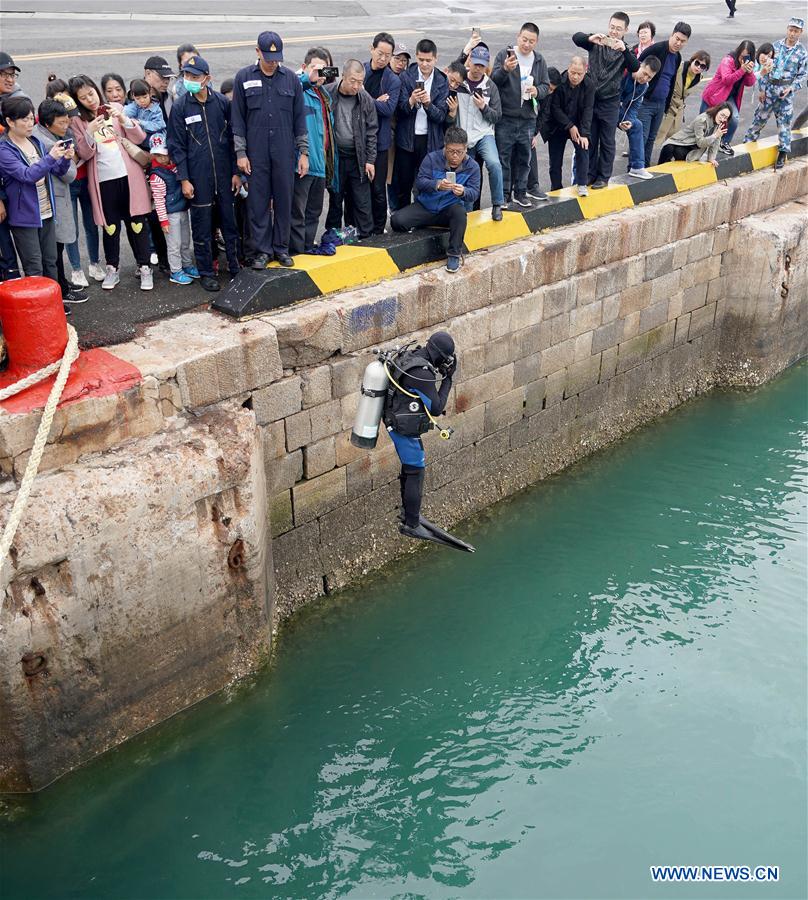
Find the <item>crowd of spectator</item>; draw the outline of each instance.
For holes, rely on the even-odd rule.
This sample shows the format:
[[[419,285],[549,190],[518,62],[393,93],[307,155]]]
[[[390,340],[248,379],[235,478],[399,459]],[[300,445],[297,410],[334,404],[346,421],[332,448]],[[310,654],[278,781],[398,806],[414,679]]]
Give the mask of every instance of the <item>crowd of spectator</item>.
[[[110,291],[120,282],[121,235],[125,232],[135,260],[142,291],[153,289],[155,265],[177,286],[199,281],[208,292],[220,289],[220,255],[233,278],[242,266],[294,265],[293,254],[332,255],[340,245],[393,231],[438,225],[449,228],[447,269],[459,270],[468,211],[480,206],[483,171],[489,179],[492,221],[501,222],[505,207],[519,211],[547,201],[536,150],[546,143],[550,191],[571,182],[580,196],[606,188],[616,169],[619,134],[627,139],[627,176],[640,180],[653,178],[651,163],[684,160],[716,166],[722,154],[729,157],[745,94],[752,93],[757,105],[744,141],[756,140],[773,113],[779,130],[778,169],[790,151],[794,94],[806,84],[808,53],[800,41],[804,20],[792,17],[782,39],[758,46],[746,39],[723,57],[710,79],[711,55],[704,50],[686,51],[693,35],[689,24],[680,21],[659,41],[654,23],[641,21],[631,42],[629,15],[615,11],[603,32],[573,34],[575,50],[559,68],[549,66],[539,48],[540,29],[526,21],[506,48],[490,47],[476,27],[455,59],[441,67],[437,44],[425,37],[411,50],[383,30],[374,37],[366,60],[348,58],[338,69],[326,47],[310,47],[297,71],[285,66],[282,36],[270,30],[258,35],[254,62],[221,81],[191,43],[178,46],[176,67],[157,54],[145,60],[142,76],[126,82],[119,74],[105,73],[98,84],[85,73],[63,80],[51,75],[38,107],[18,85],[19,68],[9,54],[0,51],[0,279],[42,274],[59,282],[65,304],[85,302],[91,279]],[[699,112],[687,119],[686,98],[708,77]],[[564,169],[567,144],[572,144],[571,167]],[[327,201],[324,232],[317,236]],[[86,246],[86,274],[79,235]]]

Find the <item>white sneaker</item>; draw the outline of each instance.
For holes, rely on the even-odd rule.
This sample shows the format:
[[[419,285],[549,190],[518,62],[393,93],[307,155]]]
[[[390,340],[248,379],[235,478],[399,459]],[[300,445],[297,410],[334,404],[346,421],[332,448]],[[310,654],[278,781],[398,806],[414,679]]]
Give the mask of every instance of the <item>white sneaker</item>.
[[[110,290],[120,283],[120,277],[118,269],[110,265],[107,265],[104,280],[103,278],[102,289]]]
[[[88,270],[90,277],[99,282],[104,281],[106,277],[105,269],[98,263],[91,263]]]
[[[648,172],[644,167],[640,169],[630,169],[628,173],[630,176],[641,179],[646,180],[652,179],[654,177],[652,173]]]
[[[153,267],[154,266],[158,265],[158,256],[154,251],[150,256],[150,263]]]
[[[153,289],[153,274],[151,268],[148,266],[141,266],[139,270],[140,282],[140,289],[145,291]]]
[[[70,280],[73,285],[79,287],[88,287],[89,283],[87,278],[83,271],[81,269],[77,270],[72,270],[71,273]]]
[[[588,196],[589,191],[587,186],[582,184],[583,185],[578,185],[577,192],[579,197],[584,197]]]

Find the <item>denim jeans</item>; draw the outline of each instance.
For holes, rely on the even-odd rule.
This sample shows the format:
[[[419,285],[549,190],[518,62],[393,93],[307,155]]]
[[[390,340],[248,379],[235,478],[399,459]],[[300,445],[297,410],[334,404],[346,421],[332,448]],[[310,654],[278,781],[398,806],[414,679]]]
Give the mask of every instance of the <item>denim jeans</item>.
[[[727,131],[722,141],[730,145],[737,130],[739,123],[739,111],[735,102],[728,97],[725,102],[730,106],[731,112],[731,117],[727,126]],[[708,104],[702,100],[700,108],[700,113],[704,112],[709,108]]]
[[[651,99],[646,96],[640,106],[638,113],[638,118],[642,125],[645,146],[644,151],[644,167],[650,166],[655,140],[665,114],[665,100],[659,100]]]
[[[492,205],[503,205],[504,201],[502,168],[494,135],[489,134],[479,139],[473,147],[469,147],[469,154],[472,158],[483,161],[488,173]]]
[[[641,122],[636,116],[627,120],[631,122],[632,126],[626,133],[629,146],[629,169],[636,170],[645,168],[645,149],[644,130]]]
[[[98,229],[94,222],[93,214],[87,179],[75,179],[70,185],[70,192],[73,214],[76,227],[77,239],[73,243],[66,245],[67,254],[72,270],[81,270],[81,257],[78,236],[78,207],[81,207],[82,222],[91,264],[97,264],[99,260],[99,242]]]

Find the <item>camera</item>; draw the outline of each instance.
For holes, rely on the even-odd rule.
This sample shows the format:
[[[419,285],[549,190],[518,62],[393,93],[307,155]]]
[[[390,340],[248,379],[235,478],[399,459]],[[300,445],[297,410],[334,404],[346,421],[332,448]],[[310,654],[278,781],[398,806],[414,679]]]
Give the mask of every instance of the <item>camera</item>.
[[[339,71],[338,67],[334,66],[327,66],[317,70],[318,77],[327,78],[335,78],[339,76]]]

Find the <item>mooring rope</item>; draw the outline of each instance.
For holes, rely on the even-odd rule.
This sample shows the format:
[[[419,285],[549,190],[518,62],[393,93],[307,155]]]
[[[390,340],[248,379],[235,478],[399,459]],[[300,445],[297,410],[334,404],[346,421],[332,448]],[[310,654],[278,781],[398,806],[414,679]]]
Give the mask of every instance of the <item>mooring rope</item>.
[[[61,398],[72,364],[79,356],[77,332],[71,325],[67,325],[68,341],[62,359],[31,374],[0,391],[0,401],[21,392],[58,372],[47,400],[20,486],[13,504],[10,516],[0,539],[0,573],[4,568],[10,549],[26,507],[34,480],[37,474],[51,428],[56,409]]]

